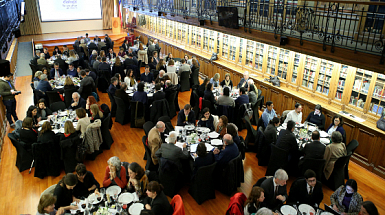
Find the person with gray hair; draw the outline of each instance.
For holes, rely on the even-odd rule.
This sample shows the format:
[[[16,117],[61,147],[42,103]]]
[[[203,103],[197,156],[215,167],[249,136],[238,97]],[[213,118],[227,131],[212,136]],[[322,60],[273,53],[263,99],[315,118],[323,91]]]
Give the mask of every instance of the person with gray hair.
[[[168,144],[162,144],[160,148],[156,151],[155,155],[160,159],[162,157],[168,160],[170,160],[174,162],[178,168],[178,169],[182,174],[183,172],[182,164],[180,160],[181,159],[188,159],[189,157],[189,152],[186,147],[186,143],[183,144],[182,149],[175,145],[177,140],[178,133],[174,131],[171,131],[169,135],[167,139],[168,139]]]
[[[78,92],[74,92],[72,95],[72,99],[71,104],[68,109],[70,109],[74,110],[80,108],[84,108],[85,110],[86,106],[86,101],[82,98],[81,97],[79,93]]]
[[[127,182],[126,171],[125,167],[121,165],[121,163],[120,159],[116,156],[110,158],[107,162],[108,166],[106,167],[105,176],[103,182],[103,187],[107,187],[111,186],[116,185],[122,188],[122,189],[126,187],[127,186]]]
[[[238,90],[239,89],[242,87],[246,88],[247,90],[248,86],[249,74],[246,70],[246,72],[244,72],[243,77],[240,81],[238,85],[237,86]]]
[[[223,141],[224,145],[222,150],[220,150],[217,148],[214,149],[213,152],[218,165],[223,167],[230,161],[235,158],[239,155],[239,151],[237,146],[238,145],[234,144],[233,137],[229,134],[225,134],[223,137]]]
[[[47,75],[46,74],[42,74],[40,77],[40,80],[36,88],[36,89],[41,91],[45,93],[45,92],[50,91],[52,91],[53,90],[51,86],[48,81]]]
[[[336,160],[341,157],[347,155],[347,152],[345,144],[343,142],[343,138],[340,132],[338,131],[334,131],[331,136],[331,141],[332,143],[326,146],[324,155],[323,159],[327,160],[326,161],[325,163],[324,172],[323,170],[326,179],[329,179],[330,176],[333,171]]]
[[[275,173],[274,177],[271,177],[266,179],[262,182],[261,186],[264,190],[265,197],[265,201],[263,202],[262,206],[266,207],[274,211],[275,210],[280,208],[286,200],[288,198],[286,186],[286,183],[288,179],[288,176],[285,170],[281,169],[278,169]]]
[[[148,134],[148,145],[151,151],[151,157],[154,164],[155,165],[159,164],[158,163],[158,158],[155,154],[161,146],[162,144],[161,132],[162,134],[165,130],[165,125],[162,121],[158,121],[155,127],[152,128]]]

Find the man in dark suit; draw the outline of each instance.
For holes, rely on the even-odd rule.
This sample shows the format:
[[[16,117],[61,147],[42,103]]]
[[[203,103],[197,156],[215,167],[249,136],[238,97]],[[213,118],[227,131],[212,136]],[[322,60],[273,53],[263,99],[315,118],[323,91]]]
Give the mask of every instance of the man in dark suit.
[[[90,69],[85,69],[86,75],[92,77],[92,78],[94,81],[95,82],[97,78],[97,76],[95,72],[88,70]]]
[[[155,91],[156,91],[153,95],[153,101],[162,100],[160,99],[165,99],[165,94],[162,90],[161,92],[161,86],[159,83],[155,85]]]
[[[235,101],[235,105],[236,103],[237,107],[239,107],[244,104],[247,103],[245,104],[249,103],[249,98],[246,93],[246,88],[242,87],[239,89],[239,93],[240,95]]]
[[[312,132],[312,138],[313,142],[306,144],[303,150],[304,154],[304,160],[305,158],[318,159],[323,159],[326,146],[320,142],[320,134],[318,130]]]
[[[89,45],[88,46],[88,50],[99,50],[98,45],[96,45],[94,41],[91,41]]]
[[[80,93],[82,93],[84,88],[85,87],[92,86],[93,91],[96,92],[96,89],[95,84],[92,78],[92,77],[86,75],[86,72],[83,70],[81,70],[80,75],[82,79],[80,83],[80,87],[78,91]]]
[[[48,59],[51,57],[48,51],[48,48],[44,48],[45,59],[47,60]]]
[[[296,203],[303,204],[307,204],[317,208],[323,199],[324,195],[323,196],[322,183],[316,180],[316,174],[313,170],[309,169],[304,173],[304,178],[300,178],[293,182],[292,186],[291,186],[289,195],[287,203],[288,202],[289,203],[298,204]]]
[[[145,67],[145,73],[142,73],[140,79],[141,82],[152,83],[154,80],[153,75],[151,72],[150,74],[149,67],[147,64]]]
[[[239,90],[241,87],[245,87],[247,90],[248,86],[249,74],[248,72],[244,72],[243,78],[241,79],[237,87],[238,87]]]
[[[99,68],[99,66],[101,63],[102,58],[99,56],[98,56],[95,61],[94,60],[92,67],[93,65],[93,70],[94,68],[97,72]]]
[[[116,58],[116,53],[114,53],[112,48],[110,48],[109,51],[109,53],[107,53],[107,57],[110,59]]]
[[[171,81],[172,80],[166,80],[165,86],[163,91],[165,92],[166,96],[167,99],[172,93],[177,91],[177,86],[172,84]]]
[[[177,132],[173,131],[169,133],[168,139],[168,143],[164,144],[162,144],[160,148],[157,150],[155,154],[158,158],[158,160],[162,157],[172,161],[175,163],[181,173],[183,173],[182,163],[181,163],[180,159],[188,159],[190,155],[189,156],[189,152],[186,147],[186,142],[183,146],[183,150],[174,144],[177,142],[177,136],[178,136]]]
[[[125,59],[124,63],[124,67],[127,68],[127,66],[132,65],[136,65],[136,66],[138,65],[138,61],[137,61],[136,57],[133,56],[133,54],[129,54],[127,58]]]
[[[122,81],[120,89],[117,89],[115,92],[115,96],[122,99],[124,102],[127,108],[130,104],[130,100],[128,94],[126,93],[127,87],[127,85],[124,81],[123,83]]]
[[[41,54],[40,50],[36,50],[36,54],[33,59],[32,59],[35,65],[37,65],[37,60],[41,59],[40,58],[40,54]]]
[[[105,36],[104,41],[107,47],[107,49],[112,48],[113,48],[112,45],[112,41],[110,37],[109,38],[108,34],[105,34]]]
[[[50,79],[60,78],[64,73],[63,73],[62,69],[59,68],[59,64],[57,63],[55,63],[54,66],[54,68],[50,70]]]
[[[191,110],[191,105],[189,104],[187,104],[183,107],[185,108],[179,111],[177,121],[177,126],[183,126],[187,124],[188,123],[196,125],[195,124],[195,114],[193,110]]]
[[[274,177],[269,178],[264,181],[263,182],[260,187],[264,190],[265,199],[262,203],[262,206],[270,209],[274,211],[280,208],[286,200],[288,197],[287,193],[286,184],[288,177],[287,173],[282,169],[278,169],[275,173]]]
[[[128,43],[130,42],[127,40],[125,40],[121,47],[123,47],[124,51],[127,51],[129,48],[130,47]]]
[[[45,93],[47,91],[52,91],[52,88],[48,81],[47,76],[46,74],[43,74],[40,76],[40,80],[36,88],[36,89],[41,91]]]
[[[130,47],[127,52],[127,56],[129,56],[131,53],[133,55],[134,59],[137,59],[137,53],[135,53]]]
[[[67,109],[70,109],[75,110],[79,108],[84,108],[85,110],[86,106],[86,101],[82,98],[81,98],[79,93],[78,92],[74,92],[72,95],[72,99],[70,107]]]
[[[109,71],[111,74],[111,69],[110,65],[106,62],[106,57],[102,57],[102,62],[103,63],[99,64],[98,69],[98,71]]]
[[[112,77],[114,78],[111,78],[111,83],[108,89],[112,96],[115,96],[115,93],[117,89],[117,87],[116,87],[118,83],[118,79],[116,77]]]
[[[63,55],[58,54],[57,58],[54,60],[54,63],[58,63],[59,64],[59,68],[65,68],[66,62],[60,57]]]
[[[230,161],[235,158],[239,155],[239,151],[237,146],[238,145],[234,144],[232,136],[229,134],[225,134],[223,138],[224,148],[225,149],[220,150],[217,148],[214,149],[213,152],[218,165],[222,167],[223,167]]]
[[[293,157],[293,155],[297,154],[298,150],[298,147],[295,135],[294,136],[293,132],[295,128],[295,122],[291,120],[287,123],[287,127],[286,129],[282,129],[279,133],[279,135],[277,138],[276,146],[280,148],[289,152],[289,157]]]

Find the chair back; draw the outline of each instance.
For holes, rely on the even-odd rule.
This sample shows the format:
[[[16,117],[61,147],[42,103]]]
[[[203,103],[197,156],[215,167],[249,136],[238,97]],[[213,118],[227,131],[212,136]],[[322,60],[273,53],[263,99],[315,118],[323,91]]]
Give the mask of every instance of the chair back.
[[[50,106],[50,108],[52,112],[57,112],[59,110],[65,110],[66,108],[66,106],[64,102],[60,101],[58,102],[52,103]]]
[[[148,137],[148,134],[150,131],[155,125],[152,121],[148,121],[143,125],[144,133],[145,131],[145,136]]]
[[[226,215],[240,214],[244,214],[244,207],[243,207],[247,198],[244,193],[240,192],[235,194],[234,195],[234,196],[230,198],[230,202],[228,208],[226,212]]]
[[[140,126],[139,127],[139,128],[143,127],[143,124],[139,126],[139,123],[140,125],[140,122],[136,122],[137,120],[141,120],[143,121],[145,117],[145,110],[144,105],[142,102],[134,101],[130,101],[131,113],[130,120],[131,118],[131,127],[134,128]]]
[[[317,181],[322,179],[323,170],[326,162],[326,160],[322,159],[315,159],[307,158],[303,160],[303,163],[301,169],[302,174],[300,175],[304,175],[305,171],[309,169],[313,170],[316,174]]]
[[[40,90],[36,89],[33,90],[34,98],[34,104],[37,105],[39,100],[42,98],[46,98],[46,97],[45,93]],[[49,105],[47,104],[48,102],[46,101],[46,105]]]
[[[78,68],[79,64],[79,60],[74,60],[76,61],[72,61],[72,63],[74,66],[74,68]]]
[[[263,177],[257,180],[256,184],[253,185],[253,187],[257,186],[260,187],[263,182],[270,177],[273,177],[271,176],[267,176]]]
[[[173,196],[177,194],[180,188],[180,184],[182,181],[178,179],[181,177],[181,173],[178,170],[176,163],[168,159],[162,157],[160,158],[159,159],[159,178],[160,182],[164,187],[164,188],[163,192],[168,196],[172,198]]]
[[[180,80],[181,89],[179,90],[182,92],[191,90],[190,89],[190,83],[189,78],[190,72],[188,71],[184,71],[182,73],[181,71]]]
[[[56,102],[60,102],[62,101],[60,97],[58,92],[56,91],[46,91],[46,96],[47,94],[49,104],[47,105],[52,106],[50,105]]]
[[[286,165],[287,167],[288,159],[288,151],[285,150],[280,148],[275,145],[271,145],[271,154],[270,158],[266,172],[265,176],[267,176],[274,175],[276,170],[281,169],[285,169]]]
[[[200,112],[199,105],[199,97],[196,90],[192,90],[190,100],[190,105],[192,106],[192,110],[196,113],[195,114],[196,119],[199,119]]]
[[[190,188],[188,191],[198,204],[200,205],[205,201],[209,199],[215,199],[215,193],[213,175],[214,170],[217,163],[215,161],[213,164],[199,168],[194,177],[191,183]],[[210,155],[205,155],[208,156]]]
[[[258,120],[257,127],[258,125],[258,129],[260,126],[263,132],[265,130],[265,126],[262,118],[261,116]]]
[[[257,101],[253,107],[252,106],[253,110],[253,116],[251,121],[253,125],[258,125],[258,121],[260,117],[259,114],[259,108],[262,102],[262,97],[259,97],[257,100]]]
[[[88,96],[92,95],[93,89],[93,87],[90,83],[89,85],[83,86],[82,92],[80,94],[83,99],[87,100]]]
[[[157,123],[158,119],[163,116],[167,116],[167,117],[171,115],[169,105],[166,99],[160,99],[162,100],[157,100],[153,102],[151,107],[150,110],[150,120],[155,123]]]
[[[46,176],[55,176],[55,177],[60,175],[62,165],[63,165],[62,161],[60,159],[61,150],[59,145],[56,140],[51,140],[51,141],[44,143],[35,143],[32,145],[32,149],[34,160],[35,169],[34,176],[39,178],[42,179]]]
[[[56,189],[57,184],[54,184],[52,185],[46,189],[42,192],[40,198],[44,195],[46,194],[50,194],[53,195],[54,193],[55,187]]]
[[[240,152],[239,155],[235,158],[230,161],[229,162],[225,167],[221,173],[221,177],[219,190],[223,193],[230,196],[233,192],[237,190],[237,187],[239,187],[242,185],[240,184],[244,182],[244,171],[243,167],[242,156]]]
[[[29,169],[33,160],[33,156],[31,152],[27,151],[19,141],[18,141],[13,133],[8,133],[8,136],[11,141],[13,145],[16,149],[17,153],[16,160],[16,166],[19,170],[19,172]]]
[[[195,68],[197,69],[194,69],[190,75],[191,75],[192,79],[193,85],[199,85],[199,68]]]
[[[109,130],[110,127],[111,115],[109,112],[106,117],[103,120],[100,128],[102,136],[103,142],[101,146],[106,149],[110,149],[110,148],[114,141]]]
[[[258,145],[257,141],[256,143],[257,132],[252,126],[250,120],[248,116],[244,116],[244,119],[247,131],[247,134],[245,142],[246,146],[254,148],[253,149],[253,151],[257,151]]]
[[[77,90],[75,89],[68,89],[64,91],[64,98],[65,106],[68,107],[71,105],[72,98],[72,94],[75,92],[77,92]]]
[[[354,154],[355,151],[359,145],[359,143],[356,139],[352,139],[354,140],[351,140],[349,144],[346,146],[347,154],[352,153],[350,154]]]
[[[327,182],[326,183],[327,186],[333,190],[339,189],[338,188],[342,185],[344,185],[345,173],[344,169],[351,156],[351,153],[348,154],[348,155],[338,158],[334,164],[333,172],[331,174]]]
[[[210,101],[205,99],[202,99],[202,110],[207,107],[208,108],[209,108],[211,114],[213,114],[214,110]]]
[[[169,105],[170,111],[170,119],[174,118],[176,115],[175,98],[177,95],[177,91],[173,92],[171,94],[167,95],[166,99]]]
[[[169,116],[163,116],[159,118],[158,121],[161,121],[165,123],[166,128],[165,133],[168,133],[175,130],[172,124]]]
[[[127,108],[125,102],[121,98],[114,96],[114,99],[116,103],[117,108],[116,111],[116,115],[118,116],[120,116],[115,118],[115,121],[121,123],[119,124],[123,125],[127,124],[130,120],[130,114],[128,106]]]
[[[176,194],[178,195],[176,195],[172,198],[171,203],[170,203],[172,207],[174,212],[173,211],[173,215],[185,215],[185,211],[183,201],[180,195]]]
[[[262,126],[258,127],[257,135],[258,147],[257,151],[258,165],[261,166],[267,166],[269,162],[271,153],[271,143],[266,142],[264,132]]]
[[[234,108],[232,106],[222,105],[218,105],[217,108],[217,115],[220,116],[225,115],[228,119],[229,123],[232,122],[230,123],[234,122]]]
[[[116,103],[114,96],[107,90],[108,95],[111,103],[111,117],[115,117],[116,115],[117,106]]]

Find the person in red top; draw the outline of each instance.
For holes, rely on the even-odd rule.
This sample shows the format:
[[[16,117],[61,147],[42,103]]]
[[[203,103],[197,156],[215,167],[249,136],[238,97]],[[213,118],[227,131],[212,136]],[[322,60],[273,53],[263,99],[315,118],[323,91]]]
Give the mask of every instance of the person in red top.
[[[103,187],[107,187],[111,186],[116,185],[122,188],[122,189],[126,187],[127,185],[126,171],[125,167],[121,165],[121,161],[118,157],[114,156],[115,157],[112,157],[107,161],[108,165],[106,168],[105,176],[103,182]]]

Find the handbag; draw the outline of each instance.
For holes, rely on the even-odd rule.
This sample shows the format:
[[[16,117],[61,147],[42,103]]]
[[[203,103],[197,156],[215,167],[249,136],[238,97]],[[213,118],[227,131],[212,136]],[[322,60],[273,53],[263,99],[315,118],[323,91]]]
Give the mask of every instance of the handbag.
[[[377,128],[381,129],[381,130],[385,131],[385,124],[384,113],[379,120],[377,122]]]
[[[138,103],[137,101],[136,105],[135,118],[135,127],[141,128],[141,126],[142,128],[145,122],[145,119],[143,115],[143,117],[138,119],[137,117]]]
[[[272,77],[271,75],[268,80],[266,77],[265,81],[267,81],[271,83],[272,83],[273,86],[277,86],[280,87],[280,81],[278,77],[279,76]]]
[[[210,59],[210,62],[213,63],[211,62],[218,59],[217,53],[213,52],[215,53],[212,53],[212,55]]]

